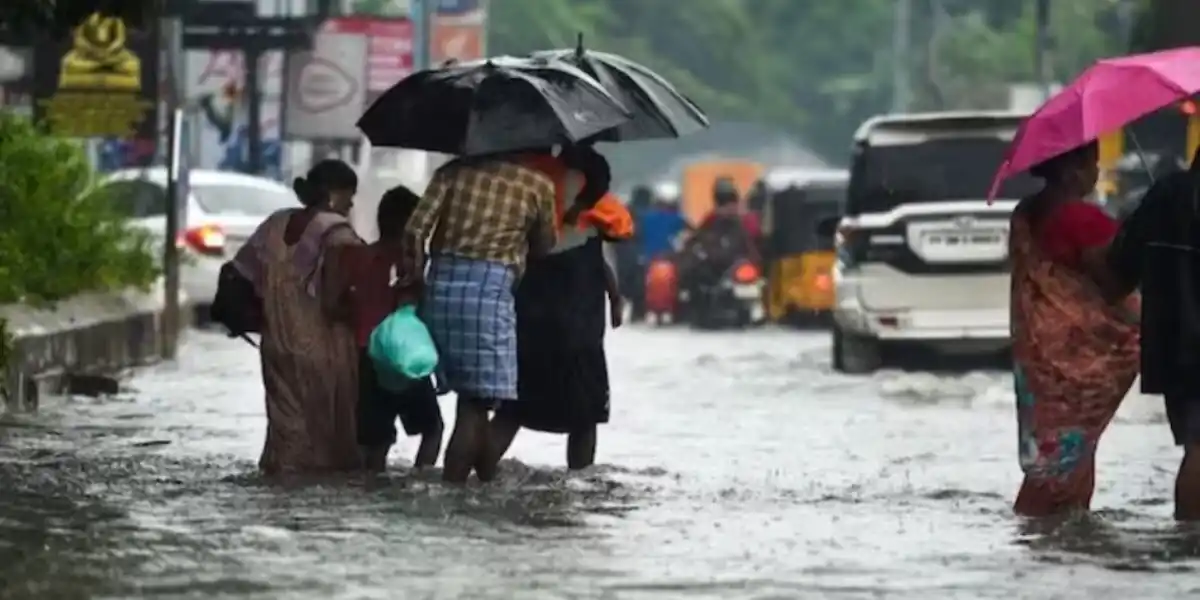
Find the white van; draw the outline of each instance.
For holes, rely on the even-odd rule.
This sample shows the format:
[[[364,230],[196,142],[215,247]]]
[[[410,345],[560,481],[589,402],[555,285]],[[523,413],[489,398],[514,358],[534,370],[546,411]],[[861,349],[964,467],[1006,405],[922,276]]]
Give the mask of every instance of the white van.
[[[834,369],[849,373],[867,373],[884,365],[891,350],[919,347],[945,353],[1001,351],[1009,344],[1008,230],[1011,213],[1019,199],[1038,190],[1040,184],[1026,174],[1008,180],[993,204],[986,203],[988,188],[1025,113],[975,111],[877,116],[862,124],[855,136],[846,209],[836,229],[837,261],[834,271],[835,302],[832,348]]]

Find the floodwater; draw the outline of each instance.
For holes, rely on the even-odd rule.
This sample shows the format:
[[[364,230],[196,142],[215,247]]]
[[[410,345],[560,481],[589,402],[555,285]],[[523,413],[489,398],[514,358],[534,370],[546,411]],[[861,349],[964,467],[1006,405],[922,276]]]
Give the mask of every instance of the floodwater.
[[[415,445],[408,441],[394,452],[395,472],[387,478],[271,485],[254,475],[265,426],[255,352],[250,347],[214,334],[194,333],[178,363],[137,374],[118,398],[63,400],[0,427],[0,598],[275,598],[284,599],[689,598],[1175,598],[1200,592],[1200,533],[1178,528],[1170,519],[1172,477],[1177,458],[1157,399],[1132,396],[1102,445],[1095,514],[1062,522],[1028,522],[1012,517],[1008,505],[1019,481],[1009,377],[996,371],[949,375],[889,372],[852,378],[830,372],[826,335],[775,330],[720,334],[632,327],[613,334],[609,345],[614,387],[614,423],[601,431],[600,466],[584,474],[566,475],[562,438],[522,432],[501,482],[452,490],[428,475],[409,476],[404,466]]]

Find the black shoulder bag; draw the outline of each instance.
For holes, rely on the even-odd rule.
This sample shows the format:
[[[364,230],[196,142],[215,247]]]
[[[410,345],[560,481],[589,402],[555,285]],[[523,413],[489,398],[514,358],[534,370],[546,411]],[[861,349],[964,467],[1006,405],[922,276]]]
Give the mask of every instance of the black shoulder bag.
[[[252,345],[258,346],[247,335],[251,333],[261,334],[263,330],[263,303],[251,282],[233,265],[231,260],[222,265],[219,273],[217,290],[210,309],[210,316],[213,322],[219,324],[227,329],[229,337],[240,337]]]

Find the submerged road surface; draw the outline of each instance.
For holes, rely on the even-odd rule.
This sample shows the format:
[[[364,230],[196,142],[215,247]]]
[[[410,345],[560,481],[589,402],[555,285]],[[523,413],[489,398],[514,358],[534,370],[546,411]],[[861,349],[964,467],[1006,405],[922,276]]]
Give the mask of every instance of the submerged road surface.
[[[415,446],[408,441],[394,452],[395,470],[386,478],[274,486],[254,474],[265,426],[255,350],[215,334],[194,333],[177,364],[139,373],[121,398],[63,401],[0,426],[0,598],[524,599],[757,598],[1176,598],[1200,592],[1200,536],[1170,521],[1172,476],[1177,460],[1157,399],[1132,396],[1102,445],[1095,515],[1066,522],[1026,522],[1011,516],[1008,505],[1019,481],[1010,377],[1000,373],[953,375],[883,373],[864,379],[830,372],[826,335],[773,330],[729,334],[631,328],[613,334],[609,348],[614,384],[614,423],[602,430],[599,467],[577,476],[564,473],[564,439],[522,432],[501,482],[462,490],[446,488],[433,475],[408,476],[404,466]]]

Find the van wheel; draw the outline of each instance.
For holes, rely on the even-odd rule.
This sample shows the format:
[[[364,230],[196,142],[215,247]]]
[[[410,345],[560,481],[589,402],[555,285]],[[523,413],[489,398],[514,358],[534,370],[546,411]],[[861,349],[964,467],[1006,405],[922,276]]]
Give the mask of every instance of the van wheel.
[[[867,337],[846,333],[835,324],[832,328],[832,366],[835,371],[847,374],[869,374],[879,369],[882,363],[880,350],[878,341]]]

